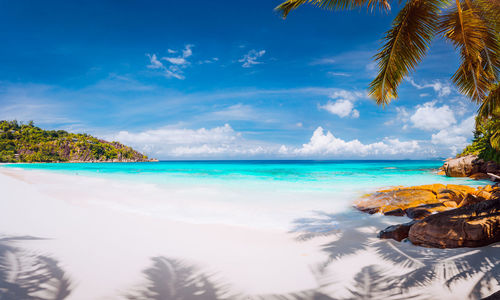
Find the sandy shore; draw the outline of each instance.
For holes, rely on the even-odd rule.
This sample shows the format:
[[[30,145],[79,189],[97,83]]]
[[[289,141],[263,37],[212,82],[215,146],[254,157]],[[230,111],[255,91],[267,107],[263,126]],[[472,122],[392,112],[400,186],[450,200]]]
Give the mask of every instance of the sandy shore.
[[[63,268],[75,282],[75,288],[70,299],[103,299],[116,297],[122,292],[126,292],[143,281],[142,271],[150,265],[152,257],[159,256],[185,260],[201,268],[206,272],[215,274],[223,280],[231,282],[232,292],[250,294],[284,293],[315,288],[317,284],[309,266],[320,260],[321,255],[317,250],[317,243],[297,243],[286,232],[278,230],[261,230],[237,226],[210,224],[192,224],[169,220],[168,216],[162,217],[146,215],[142,210],[134,211],[134,205],[126,206],[127,202],[141,201],[141,188],[92,178],[16,170],[0,170],[0,188],[3,194],[0,203],[0,227],[4,236],[33,236],[51,239],[39,241],[23,241],[22,246],[48,254],[60,261]],[[183,208],[189,209],[189,204]]]
[[[147,286],[164,285],[181,293],[191,293],[200,299],[251,298],[261,296],[272,300],[281,296],[302,299],[337,299],[360,298],[362,293],[385,299],[404,299],[413,295],[418,299],[475,299],[499,289],[500,269],[498,263],[499,245],[476,249],[439,250],[419,248],[409,244],[374,239],[378,230],[392,223],[401,223],[401,219],[364,215],[356,212],[340,213],[318,212],[315,217],[296,218],[290,221],[290,229],[233,224],[229,221],[204,223],[183,220],[180,216],[211,215],[211,205],[215,214],[223,214],[248,209],[229,205],[221,210],[227,203],[216,203],[217,193],[213,198],[202,197],[213,191],[194,187],[190,190],[168,189],[146,184],[133,184],[96,178],[0,168],[0,233],[4,238],[0,243],[0,247],[15,247],[32,256],[41,255],[53,258],[71,284],[68,299],[124,299],[131,295],[147,298],[144,294],[139,295]],[[28,238],[14,240],[5,238],[26,236],[45,238],[41,240]],[[259,211],[248,211],[249,217],[259,218]],[[209,289],[207,281],[218,288]],[[199,289],[194,293],[189,284]],[[172,282],[177,282],[180,286],[172,286]],[[189,275],[181,276],[182,271]]]

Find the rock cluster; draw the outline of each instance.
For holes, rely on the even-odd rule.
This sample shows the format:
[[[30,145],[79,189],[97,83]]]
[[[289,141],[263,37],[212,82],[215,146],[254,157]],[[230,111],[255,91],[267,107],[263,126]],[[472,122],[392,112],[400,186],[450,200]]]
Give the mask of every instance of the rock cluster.
[[[500,166],[495,163],[496,162],[490,161],[486,162],[475,155],[468,155],[461,157],[447,160],[444,164],[442,168],[444,175],[451,177],[469,177],[475,179],[488,179],[491,177],[486,173],[496,174],[500,174]]]
[[[362,198],[355,203],[355,207],[360,210],[371,214],[380,212],[385,215],[401,216],[405,215],[414,220],[413,222],[389,227],[379,233],[379,238],[390,238],[400,241],[407,238],[413,243],[420,246],[447,248],[460,247],[477,247],[500,241],[500,188],[488,186],[476,188],[460,185],[452,185],[434,184],[411,187],[400,187],[380,191]]]
[[[430,247],[445,248],[468,247],[480,247],[500,241],[500,199],[494,199],[463,206],[459,208],[431,215],[416,223],[410,228],[408,236],[410,241],[414,244]]]
[[[354,204],[357,209],[371,214],[380,212],[385,215],[406,215],[413,219],[421,219],[433,213],[447,210],[482,201],[491,199],[492,195],[496,193],[500,194],[500,188],[493,188],[489,185],[483,187],[475,188],[467,186],[450,184],[448,185],[438,184],[409,187],[397,187],[392,189],[382,190],[359,199]]]

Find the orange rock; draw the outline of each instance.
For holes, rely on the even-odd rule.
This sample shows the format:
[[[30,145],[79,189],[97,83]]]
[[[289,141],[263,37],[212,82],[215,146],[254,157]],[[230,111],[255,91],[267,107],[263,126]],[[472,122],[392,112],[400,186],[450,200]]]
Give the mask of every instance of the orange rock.
[[[487,179],[490,179],[490,176],[484,173],[475,173],[471,175],[468,177],[475,180]]]
[[[437,195],[437,199],[440,201],[453,201],[457,204],[461,203],[466,196],[466,194],[460,191],[456,190],[444,189]]]
[[[466,247],[478,247],[488,245],[500,241],[500,200],[489,200],[432,215],[431,215],[412,225],[409,231],[409,240],[414,244],[429,247],[447,248]]]
[[[410,207],[415,207],[424,204],[434,203],[437,202],[436,195],[429,190],[413,189],[397,189],[393,190],[386,190],[378,192],[370,196],[361,199],[357,201],[355,201],[354,206],[360,210],[363,211],[371,212],[375,210],[380,211],[383,213],[399,209],[405,210]]]
[[[468,194],[466,198],[460,203],[460,207],[472,204],[474,204],[485,201],[487,199],[480,197],[479,197],[473,194]]]
[[[488,192],[484,190],[479,190],[473,193],[472,194],[478,197],[483,198],[486,200],[492,199],[491,198],[491,193]]]
[[[429,184],[431,185],[426,185],[414,186],[406,189],[419,190],[427,190],[432,192],[436,194],[441,190],[446,188],[447,187],[443,184]]]
[[[445,171],[438,171],[437,175],[446,175]]]
[[[481,190],[491,193],[493,191],[493,187],[492,189],[491,185],[487,185]]]
[[[458,204],[454,201],[443,201],[442,204],[447,207],[450,208],[457,208],[458,206]]]
[[[446,189],[463,192],[466,193],[471,193],[475,191],[476,191],[476,189],[472,187],[463,185],[448,184],[447,186],[446,184]]]

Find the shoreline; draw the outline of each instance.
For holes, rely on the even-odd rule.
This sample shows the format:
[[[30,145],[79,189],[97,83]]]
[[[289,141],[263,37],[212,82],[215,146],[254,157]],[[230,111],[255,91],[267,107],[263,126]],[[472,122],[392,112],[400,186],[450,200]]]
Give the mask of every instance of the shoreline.
[[[143,183],[125,183],[118,180],[31,170],[0,168],[0,187],[5,195],[0,201],[0,225],[3,235],[41,237],[49,240],[19,240],[12,245],[56,259],[74,286],[69,299],[119,298],[143,287],[147,279],[142,272],[158,264],[167,263],[175,268],[177,260],[188,266],[193,266],[199,276],[208,276],[212,282],[228,286],[227,293],[238,299],[255,299],[264,295],[294,296],[299,299],[312,299],[321,295],[337,298],[349,297],[350,289],[354,289],[357,278],[378,274],[386,279],[377,283],[383,285],[398,280],[402,282],[416,272],[431,271],[451,263],[457,266],[478,264],[476,260],[494,259],[500,244],[476,249],[459,249],[439,250],[416,247],[407,243],[397,243],[376,238],[376,232],[386,226],[402,222],[400,217],[370,216],[350,209],[338,212],[324,211],[299,219],[290,219],[289,228],[277,229],[269,224],[262,229],[227,224],[191,223],[172,219],[175,213],[192,214],[197,209],[206,214],[212,215],[222,206],[229,205],[229,210],[221,213],[243,211],[255,219],[259,213],[237,203],[216,202],[219,197],[232,192],[227,188],[219,191],[203,189],[193,191],[159,188]],[[460,281],[449,289],[445,285],[445,278],[434,278],[425,291],[427,296],[448,299],[460,299],[474,287],[475,280]],[[399,293],[408,297],[422,294],[421,281],[406,282]],[[499,289],[500,285],[493,285],[492,289]],[[258,197],[262,194],[256,192],[253,196]],[[158,214],[150,215],[149,210]]]

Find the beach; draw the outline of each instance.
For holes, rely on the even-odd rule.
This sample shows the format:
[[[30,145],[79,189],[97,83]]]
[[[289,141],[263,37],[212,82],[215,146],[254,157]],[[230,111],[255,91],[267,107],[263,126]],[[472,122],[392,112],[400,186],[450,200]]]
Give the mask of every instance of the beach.
[[[344,299],[408,299],[479,299],[499,289],[498,244],[476,249],[431,249],[376,238],[377,232],[391,224],[401,223],[403,217],[371,216],[355,211],[351,206],[352,201],[371,186],[354,191],[328,190],[316,182],[312,190],[303,190],[301,179],[293,181],[285,176],[281,183],[269,183],[266,178],[254,179],[253,185],[230,182],[222,186],[213,180],[203,180],[198,168],[197,179],[167,184],[144,179],[130,180],[140,175],[119,176],[124,172],[92,176],[84,169],[61,172],[10,166],[0,169],[0,210],[1,246],[19,248],[18,258],[38,256],[50,257],[64,273],[64,277],[70,284],[67,299],[146,299],[144,291],[152,286],[163,285],[165,290],[196,299]]]

